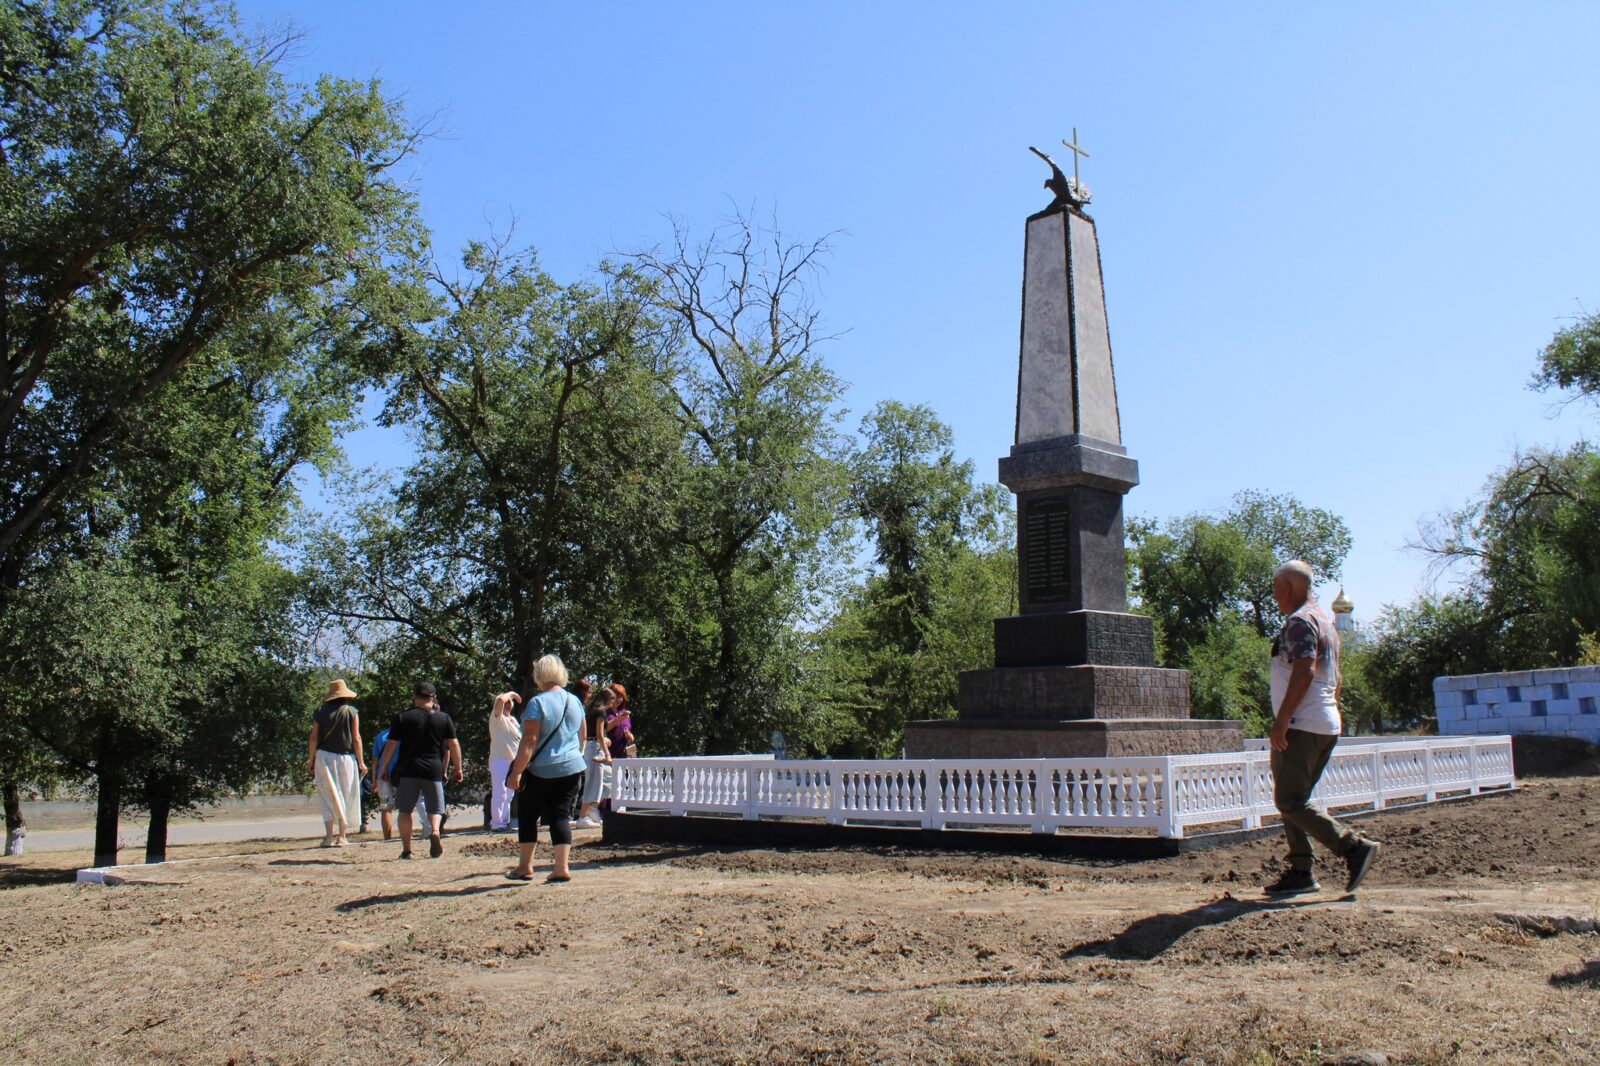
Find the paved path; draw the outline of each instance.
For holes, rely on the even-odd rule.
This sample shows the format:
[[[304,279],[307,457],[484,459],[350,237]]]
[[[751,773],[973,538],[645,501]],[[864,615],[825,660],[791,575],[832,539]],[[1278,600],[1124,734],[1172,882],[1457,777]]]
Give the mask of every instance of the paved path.
[[[321,819],[316,814],[291,817],[235,821],[212,821],[175,823],[169,824],[168,845],[228,842],[268,838],[321,838],[323,831]],[[26,853],[79,851],[84,853],[86,863],[92,858],[94,832],[92,828],[30,831],[25,840]],[[120,856],[123,861],[142,862],[147,825],[135,822],[122,824],[119,829],[119,846],[128,853]]]
[[[272,818],[239,819],[235,818],[169,823],[168,845],[221,843],[278,838],[320,840],[324,829],[319,813],[308,813]],[[82,852],[85,865],[92,861],[94,834],[93,827],[53,830],[30,830],[25,841],[25,853]],[[119,859],[125,863],[143,861],[147,824],[142,821],[124,821],[119,828]],[[452,832],[473,827],[477,809],[451,807]],[[375,815],[370,826],[375,832],[379,824]]]

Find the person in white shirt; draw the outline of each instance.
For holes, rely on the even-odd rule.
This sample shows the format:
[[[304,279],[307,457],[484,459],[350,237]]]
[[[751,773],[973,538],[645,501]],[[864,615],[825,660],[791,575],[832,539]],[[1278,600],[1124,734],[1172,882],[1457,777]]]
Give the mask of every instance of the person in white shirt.
[[[521,724],[513,709],[514,704],[521,703],[521,697],[513,691],[495,697],[489,720],[489,746],[488,765],[491,784],[490,831],[504,831],[510,828],[511,804],[514,793],[506,783],[507,770],[515,759],[522,737]]]
[[[601,801],[611,797],[613,764],[605,729],[606,718],[616,704],[615,692],[609,685],[595,693],[586,708],[586,727],[587,739],[584,750],[586,773],[581,799],[581,811],[574,827],[588,829],[603,827],[601,821],[594,816]]]
[[[1280,897],[1319,889],[1313,870],[1313,839],[1344,860],[1348,870],[1345,892],[1354,892],[1364,877],[1380,846],[1337,822],[1310,798],[1333,752],[1343,726],[1337,701],[1341,682],[1339,634],[1332,621],[1312,598],[1313,572],[1309,564],[1298,560],[1281,565],[1273,576],[1273,596],[1285,620],[1272,645],[1270,688],[1275,717],[1269,736],[1275,804],[1281,816],[1288,845],[1289,869],[1264,891]]]

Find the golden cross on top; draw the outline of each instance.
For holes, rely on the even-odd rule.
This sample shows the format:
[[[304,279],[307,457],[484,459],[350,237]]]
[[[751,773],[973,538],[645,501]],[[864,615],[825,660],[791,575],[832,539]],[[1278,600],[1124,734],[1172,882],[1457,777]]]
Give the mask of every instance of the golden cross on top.
[[[1089,158],[1089,154],[1078,146],[1078,130],[1074,127],[1072,131],[1072,141],[1064,140],[1060,142],[1074,153],[1073,161],[1074,167],[1073,181],[1076,187],[1079,183],[1079,157]]]

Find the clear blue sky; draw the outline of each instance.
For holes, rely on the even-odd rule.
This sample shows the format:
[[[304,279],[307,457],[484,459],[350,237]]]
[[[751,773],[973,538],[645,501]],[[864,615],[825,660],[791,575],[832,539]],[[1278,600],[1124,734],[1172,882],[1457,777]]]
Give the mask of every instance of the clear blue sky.
[[[1158,517],[1217,508],[1242,487],[1291,492],[1344,516],[1356,537],[1345,580],[1362,619],[1417,592],[1425,561],[1401,550],[1422,516],[1468,499],[1517,446],[1571,442],[1600,422],[1600,414],[1577,406],[1552,419],[1552,399],[1526,390],[1537,350],[1581,305],[1600,309],[1600,62],[1600,5],[1473,3],[1344,4],[602,3],[568,4],[242,0],[246,22],[294,21],[311,35],[296,69],[381,78],[420,117],[439,111],[447,134],[424,146],[414,176],[438,246],[449,250],[512,216],[555,274],[574,279],[607,253],[662,238],[669,213],[706,228],[733,202],[772,211],[796,236],[843,230],[820,296],[831,326],[848,332],[827,351],[858,415],[886,396],[931,406],[954,428],[958,450],[990,478],[1012,439],[1023,217],[1045,204],[1044,167],[1025,150],[1080,131],[1101,242],[1126,444],[1143,468],[1128,511]],[[375,430],[349,441],[357,464],[396,462],[404,443]]]

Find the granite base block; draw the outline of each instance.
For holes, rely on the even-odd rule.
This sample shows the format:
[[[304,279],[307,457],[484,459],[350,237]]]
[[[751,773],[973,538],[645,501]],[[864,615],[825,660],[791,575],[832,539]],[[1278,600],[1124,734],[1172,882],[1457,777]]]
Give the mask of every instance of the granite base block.
[[[1141,719],[1050,721],[1012,719],[980,722],[953,720],[908,722],[905,742],[907,759],[959,758],[1095,758],[1197,754],[1242,751],[1244,738],[1242,723],[1211,720]]]
[[[1143,615],[1098,611],[1071,611],[1017,615],[996,619],[994,623],[996,667],[1015,667],[1088,664],[1133,667],[1155,667],[1153,620]]]
[[[960,720],[1026,719],[1043,720],[1149,718],[1182,720],[1189,717],[1189,672],[1149,667],[1085,665],[1012,667],[962,672],[958,678],[958,704]]]

